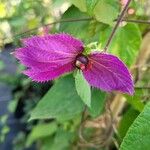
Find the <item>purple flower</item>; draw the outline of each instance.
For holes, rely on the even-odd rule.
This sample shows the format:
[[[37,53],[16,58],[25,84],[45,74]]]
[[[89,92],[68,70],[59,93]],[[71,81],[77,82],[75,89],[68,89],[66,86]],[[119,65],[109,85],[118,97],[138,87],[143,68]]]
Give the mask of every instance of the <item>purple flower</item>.
[[[85,56],[83,53],[84,49],[83,43],[79,40],[67,34],[55,34],[51,35],[46,35],[42,37],[36,36],[29,38],[23,39],[24,48],[19,48],[14,52],[15,57],[19,59],[21,63],[25,65],[28,69],[23,72],[25,74],[35,81],[42,82],[55,79],[65,73],[73,71],[77,68],[82,70],[83,74],[85,78],[91,86],[107,91],[117,90],[126,93],[133,94],[134,90],[132,81],[131,76],[127,68],[123,63],[123,62],[116,57],[110,54],[95,52]]]

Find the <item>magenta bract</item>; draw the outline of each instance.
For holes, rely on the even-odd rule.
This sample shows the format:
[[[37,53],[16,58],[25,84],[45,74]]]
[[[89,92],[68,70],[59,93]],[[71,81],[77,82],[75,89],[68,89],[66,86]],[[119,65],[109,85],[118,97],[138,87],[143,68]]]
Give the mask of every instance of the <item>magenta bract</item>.
[[[127,68],[122,61],[117,58],[117,57],[110,54],[95,52],[92,53],[87,56],[83,55],[84,47],[83,43],[79,40],[75,38],[70,35],[62,33],[64,34],[60,34],[46,35],[41,37],[37,36],[32,37],[28,38],[22,40],[24,45],[24,48],[19,48],[14,52],[15,57],[19,59],[21,63],[25,65],[28,69],[23,72],[25,74],[35,81],[42,82],[55,79],[65,73],[70,72],[77,68],[82,70],[85,78],[91,86],[101,89],[105,91],[110,91],[117,90],[125,93],[132,94],[134,93],[133,82],[130,74]]]

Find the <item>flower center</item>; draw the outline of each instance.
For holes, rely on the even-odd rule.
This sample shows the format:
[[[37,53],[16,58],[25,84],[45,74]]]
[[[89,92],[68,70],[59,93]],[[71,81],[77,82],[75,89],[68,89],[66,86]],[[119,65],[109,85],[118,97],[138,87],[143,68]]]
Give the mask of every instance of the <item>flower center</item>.
[[[84,55],[80,54],[82,55],[79,55],[76,57],[75,66],[79,69],[83,70],[87,68],[89,62],[88,58]]]

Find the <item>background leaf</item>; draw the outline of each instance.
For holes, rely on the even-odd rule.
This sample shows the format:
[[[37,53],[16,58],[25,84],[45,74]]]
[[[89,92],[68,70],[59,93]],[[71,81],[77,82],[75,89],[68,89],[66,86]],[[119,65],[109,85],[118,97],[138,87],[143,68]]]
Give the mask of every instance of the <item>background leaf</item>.
[[[78,38],[79,38],[84,41],[84,43],[94,42],[99,40],[100,31],[102,31],[102,24],[99,22],[95,20],[82,20],[84,21],[68,22],[64,22],[60,24],[59,32],[65,32],[70,34]],[[61,19],[80,18],[88,18],[89,16],[87,14],[80,11],[76,7],[72,6],[68,9],[67,9],[65,13],[63,14]]]
[[[129,107],[129,108],[123,115],[119,123],[119,125],[118,129],[119,135],[121,139],[122,140],[126,134],[126,133],[128,130],[130,126],[138,115],[139,115],[139,111],[136,110],[131,107]]]
[[[92,117],[96,117],[100,115],[102,112],[104,108],[106,97],[106,93],[99,90],[100,89],[93,88],[91,91],[92,96],[91,99],[91,106],[88,110],[90,114]]]
[[[78,95],[76,91],[74,81],[72,76],[66,76],[55,83],[55,84],[40,101],[36,107],[31,113],[31,118],[29,119],[42,119],[51,118],[55,118],[58,120],[65,120],[73,118],[76,115],[82,112],[84,104]]]
[[[87,13],[90,15],[93,15],[93,11],[96,5],[99,1],[100,0],[86,0]]]
[[[72,141],[74,137],[74,136],[73,132],[67,131],[59,128],[56,133],[56,134],[50,137],[50,136],[43,139],[42,140],[42,144],[40,148],[40,150],[70,150],[71,148],[70,149],[70,144]]]
[[[54,139],[53,143],[49,148],[48,150],[69,150],[69,146],[71,139],[72,141],[73,134],[70,132],[65,131],[61,130],[58,130],[58,131]]]
[[[150,148],[150,103],[148,103],[145,107],[142,113],[138,116],[129,129],[120,147],[120,150],[149,150]]]
[[[128,24],[123,27],[118,28],[118,29],[110,46],[109,49],[110,52],[118,56],[129,66],[131,66],[135,61],[139,51],[140,47],[141,40],[141,36],[139,28],[136,24]],[[103,31],[102,29],[100,35],[100,43],[101,41],[103,48],[108,38],[109,37],[112,30],[110,27],[106,27]]]
[[[85,79],[82,73],[83,72],[81,72],[78,70],[75,76],[75,81],[76,89],[78,94],[86,105],[90,107],[91,103],[91,88],[87,81]]]
[[[56,122],[51,122],[53,123],[49,123],[39,124],[33,127],[32,131],[31,132],[28,136],[26,143],[27,148],[29,146],[35,141],[41,138],[44,138],[51,135],[56,132],[57,128],[57,126]]]
[[[97,4],[94,9],[94,13],[95,17],[97,20],[106,24],[112,25],[115,19],[117,18],[118,14],[118,10],[105,0],[100,0]]]
[[[141,99],[141,95],[143,95],[143,93],[142,89],[136,89],[135,94],[133,96],[125,95],[125,97],[127,101],[134,109],[139,111],[140,112],[143,110],[144,106],[144,104]]]
[[[86,0],[70,0],[72,3],[73,4],[78,8],[81,10],[79,11],[86,12],[87,11],[86,4]]]
[[[60,32],[64,32],[69,33],[79,38],[84,39],[85,35],[89,34],[87,33],[88,29],[89,23],[88,21],[81,21],[79,22],[69,22],[68,24],[68,22],[60,24]],[[73,6],[72,6],[63,14],[61,19],[76,18],[84,18],[88,17],[85,13],[81,12],[76,8]]]

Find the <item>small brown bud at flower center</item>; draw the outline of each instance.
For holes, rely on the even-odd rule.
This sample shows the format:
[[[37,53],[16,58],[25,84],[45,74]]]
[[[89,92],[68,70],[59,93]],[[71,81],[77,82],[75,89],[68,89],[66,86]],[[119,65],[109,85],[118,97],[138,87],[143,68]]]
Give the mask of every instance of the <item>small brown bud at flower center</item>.
[[[76,58],[75,65],[77,68],[83,70],[87,68],[85,67],[87,67],[89,62],[88,58],[84,55],[78,55]]]

